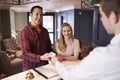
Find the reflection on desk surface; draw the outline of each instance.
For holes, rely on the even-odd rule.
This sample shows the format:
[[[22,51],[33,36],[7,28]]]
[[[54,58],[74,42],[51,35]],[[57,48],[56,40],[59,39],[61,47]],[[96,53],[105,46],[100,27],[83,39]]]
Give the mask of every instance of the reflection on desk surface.
[[[40,71],[40,72],[48,77],[48,79],[47,79],[40,75],[32,69],[30,69],[30,70],[19,73],[5,78],[1,80],[27,80],[25,78],[27,73],[30,71],[34,74],[35,78],[31,80],[62,80],[60,76],[57,72],[55,66],[52,64],[47,64],[47,65],[36,68],[36,70]],[[64,65],[73,65],[78,63],[81,61],[77,60],[79,61],[66,61],[60,62]]]

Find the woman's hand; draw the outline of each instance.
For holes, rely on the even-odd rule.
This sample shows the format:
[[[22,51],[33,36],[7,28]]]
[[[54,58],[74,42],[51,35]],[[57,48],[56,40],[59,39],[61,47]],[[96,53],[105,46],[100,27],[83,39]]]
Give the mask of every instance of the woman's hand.
[[[55,55],[54,57],[51,57],[51,61],[54,65],[58,60],[58,59]]]
[[[64,61],[65,59],[64,60],[63,56],[59,55],[56,56],[60,62]]]

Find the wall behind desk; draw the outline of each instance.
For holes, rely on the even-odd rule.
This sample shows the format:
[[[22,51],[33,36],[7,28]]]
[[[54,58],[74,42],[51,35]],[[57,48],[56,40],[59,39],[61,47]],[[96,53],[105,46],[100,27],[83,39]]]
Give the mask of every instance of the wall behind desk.
[[[100,15],[99,10],[97,6],[95,6],[94,9],[93,23],[93,37],[92,44],[94,47],[101,46],[105,46],[109,44],[111,39],[112,39],[113,35],[109,35],[106,31],[103,25],[101,20],[100,19]]]

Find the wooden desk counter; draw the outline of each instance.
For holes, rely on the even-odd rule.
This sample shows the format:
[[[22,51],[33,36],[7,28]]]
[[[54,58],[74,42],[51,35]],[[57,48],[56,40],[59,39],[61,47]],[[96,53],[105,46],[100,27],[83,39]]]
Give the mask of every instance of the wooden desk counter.
[[[2,79],[0,80],[27,80],[25,78],[27,73],[30,71],[34,74],[35,78],[31,79],[34,80],[59,80],[61,78],[60,75],[57,75],[48,79],[46,79],[42,76],[40,75],[32,69],[30,69],[30,70],[19,73],[16,74]],[[62,64],[67,65],[73,65],[79,63],[81,61],[77,60],[79,61],[67,61],[61,62]],[[54,65],[50,64],[46,64],[48,65],[42,66],[47,68],[50,67],[51,67],[56,70]],[[38,68],[40,68],[39,66]],[[36,69],[37,69],[37,68],[36,67]]]

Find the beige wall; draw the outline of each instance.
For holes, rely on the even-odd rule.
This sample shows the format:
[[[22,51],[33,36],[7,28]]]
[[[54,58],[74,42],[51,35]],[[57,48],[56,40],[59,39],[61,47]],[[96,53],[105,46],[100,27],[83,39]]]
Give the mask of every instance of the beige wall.
[[[14,33],[15,31],[15,18],[14,11],[10,9],[10,20],[11,32],[12,34],[11,35],[15,37]]]
[[[0,9],[9,9],[10,13],[10,20],[11,34],[14,38],[15,37],[15,33],[18,32],[20,32],[25,25],[27,25],[27,12],[16,12],[12,9],[11,9],[9,5],[3,5],[5,4],[1,5],[0,3]]]
[[[11,27],[11,31],[12,35],[11,33],[12,37],[16,37],[17,34],[15,33],[19,33],[24,27],[25,26],[27,25],[27,12],[15,12],[14,10],[10,9],[10,21]]]
[[[25,12],[15,12],[15,27],[17,32],[21,31],[27,24],[27,13]]]

